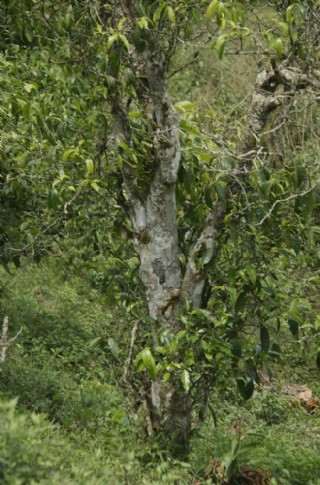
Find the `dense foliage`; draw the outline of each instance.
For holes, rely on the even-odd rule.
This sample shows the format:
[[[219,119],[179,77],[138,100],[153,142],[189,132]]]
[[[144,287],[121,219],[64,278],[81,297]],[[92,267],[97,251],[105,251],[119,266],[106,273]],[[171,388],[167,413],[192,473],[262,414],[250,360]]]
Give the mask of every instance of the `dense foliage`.
[[[317,484],[317,443],[311,438],[299,465],[293,463],[284,424],[288,420],[294,432],[300,432],[297,422],[303,420],[310,431],[317,426],[318,415],[304,417],[302,409],[292,409],[279,390],[264,388],[262,374],[275,375],[305,384],[306,371],[291,371],[297,365],[320,368],[319,304],[319,133],[319,2],[242,2],[140,1],[131,7],[130,2],[5,0],[0,7],[1,160],[0,165],[0,257],[3,267],[1,290],[1,317],[9,316],[9,334],[23,331],[11,345],[0,371],[1,409],[0,476],[3,483],[177,483],[190,483],[191,475],[232,484],[242,466],[267,470],[274,483]],[[170,155],[179,161],[175,178],[167,179],[160,190],[158,220],[170,206],[176,227],[149,224],[140,227],[136,216],[144,205],[150,212],[158,176]],[[177,233],[177,264],[148,254],[161,249],[162,234]],[[183,432],[183,452],[175,444],[180,403],[185,403],[190,420]],[[176,264],[180,291],[172,294],[168,275]],[[178,398],[168,411],[163,395]],[[273,448],[279,432],[283,456]],[[203,424],[207,450],[197,432]],[[240,420],[234,440],[228,431]],[[161,206],[170,191],[172,204]],[[217,416],[224,424],[213,432]],[[270,461],[266,461],[261,450],[268,450]],[[175,461],[176,454],[188,464]],[[159,76],[154,78],[156,64]]]

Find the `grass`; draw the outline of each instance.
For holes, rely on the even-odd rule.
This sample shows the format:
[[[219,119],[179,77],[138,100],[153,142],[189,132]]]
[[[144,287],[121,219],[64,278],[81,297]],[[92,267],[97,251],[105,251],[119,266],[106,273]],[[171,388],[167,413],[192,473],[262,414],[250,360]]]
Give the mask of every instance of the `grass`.
[[[191,457],[188,464],[168,460],[155,444],[147,443],[129,414],[125,393],[117,383],[123,354],[116,359],[107,345],[108,338],[114,338],[122,353],[126,336],[117,334],[113,314],[119,322],[120,309],[106,307],[102,296],[93,298],[84,280],[73,277],[67,278],[63,271],[57,271],[53,262],[49,259],[39,266],[25,265],[11,276],[1,271],[2,291],[2,315],[9,315],[12,335],[22,325],[23,332],[9,350],[0,374],[1,419],[2,425],[0,435],[2,484],[31,483],[31,477],[36,483],[117,484],[190,484],[195,479],[200,483],[206,483],[206,475],[214,458],[224,462],[231,453],[232,442],[241,437],[242,454],[237,463],[269,471],[275,484],[300,485],[318,485],[320,473],[320,409],[309,415],[302,406],[292,406],[289,401],[280,391],[282,383],[293,382],[306,385],[313,389],[315,395],[320,395],[318,373],[311,362],[304,361],[295,369],[296,362],[294,354],[275,364],[273,371],[278,380],[275,390],[258,390],[249,402],[241,401],[232,383],[223,395],[218,391],[212,397],[212,405],[218,417],[217,428],[209,415],[199,434],[193,440]],[[15,405],[11,400],[16,397],[19,402]]]

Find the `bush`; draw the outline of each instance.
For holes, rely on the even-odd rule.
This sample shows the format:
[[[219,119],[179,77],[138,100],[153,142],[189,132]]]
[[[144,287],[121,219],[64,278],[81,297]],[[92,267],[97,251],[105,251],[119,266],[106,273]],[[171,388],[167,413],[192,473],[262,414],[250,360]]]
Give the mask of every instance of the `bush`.
[[[51,419],[55,419],[57,409],[61,404],[63,400],[64,388],[67,387],[68,375],[62,376],[60,372],[54,369],[53,358],[49,356],[43,359],[33,359],[30,355],[20,353],[20,349],[15,349],[9,353],[6,361],[0,370],[0,394],[6,398],[19,398],[19,403],[34,412],[48,414]]]
[[[6,402],[0,401],[0,482],[5,485],[20,484],[26,484],[35,481],[37,482],[51,474],[59,464],[59,460],[53,450],[59,444],[50,438],[50,433],[53,427],[40,415],[32,414],[30,418],[25,415],[16,415],[16,400]]]
[[[263,392],[258,396],[257,401],[257,406],[255,410],[256,417],[263,420],[269,425],[278,424],[287,420],[289,411],[289,406],[287,401],[273,393],[268,391],[261,391]]]

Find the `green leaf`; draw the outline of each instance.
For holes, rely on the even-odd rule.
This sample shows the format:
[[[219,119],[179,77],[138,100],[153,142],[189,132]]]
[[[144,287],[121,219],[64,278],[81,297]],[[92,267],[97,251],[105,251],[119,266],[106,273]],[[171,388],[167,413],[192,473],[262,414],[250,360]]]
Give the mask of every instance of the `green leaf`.
[[[93,348],[101,339],[101,337],[97,337],[93,339],[89,342],[88,347],[89,348]]]
[[[31,104],[30,102],[26,102],[23,106],[22,109],[22,113],[24,117],[27,122],[30,122],[31,118]]]
[[[273,46],[276,52],[278,59],[282,60],[282,56],[284,48],[283,42],[281,38],[278,38],[274,41]]]
[[[194,178],[193,174],[191,170],[187,170],[189,171],[185,171],[183,175],[183,183],[187,192],[190,193],[192,189],[193,185]]]
[[[226,43],[227,37],[227,35],[226,34],[222,34],[217,40],[215,46],[219,59],[222,60]]]
[[[119,38],[119,34],[117,33],[116,33],[112,35],[108,38],[107,45],[106,43],[107,50],[109,50],[117,39]]]
[[[150,19],[148,17],[144,16],[144,17],[139,18],[137,22],[140,29],[144,29],[148,30],[149,28],[149,23]]]
[[[146,46],[146,42],[144,38],[144,34],[142,28],[137,26],[134,30],[132,34],[133,43],[139,53],[141,53],[145,50]]]
[[[237,384],[239,392],[243,399],[247,400],[251,398],[254,392],[254,383],[252,379],[248,378],[241,377],[237,379]]]
[[[148,373],[150,378],[153,380],[155,379],[157,373],[156,364],[151,352],[149,348],[145,348],[141,353],[141,355],[142,361]]]
[[[119,37],[122,42],[128,51],[129,51],[130,48],[129,43],[127,39],[123,34],[119,34]]]
[[[207,187],[204,194],[205,200],[205,202],[208,208],[209,207],[211,210],[213,207],[213,200],[211,194],[211,190],[208,188]]]
[[[240,344],[239,340],[235,338],[236,339],[232,339],[231,344],[231,351],[233,356],[239,358],[241,358],[242,354],[241,344]]]
[[[94,181],[90,183],[91,188],[97,192],[99,193],[101,191],[101,187]]]
[[[31,93],[32,90],[36,88],[35,87],[33,84],[28,83],[24,83],[24,89],[27,93]]]
[[[219,2],[217,1],[219,0],[213,0],[209,5],[205,15],[206,15],[207,19],[210,19],[216,11],[218,7]]]
[[[291,332],[294,337],[298,337],[299,331],[299,322],[296,320],[292,318],[289,318],[288,321],[288,325]]]
[[[247,296],[245,292],[243,291],[242,290],[237,299],[235,303],[235,311],[238,312],[242,311],[244,308],[247,300]]]
[[[183,370],[181,374],[181,381],[184,389],[187,393],[189,390],[191,385],[190,376],[189,372],[187,370]]]
[[[86,167],[87,173],[88,175],[92,175],[94,171],[94,163],[92,159],[87,159],[86,162]]]
[[[74,159],[74,158],[77,153],[77,151],[73,148],[69,148],[63,153],[62,160],[63,161],[65,162],[66,161],[69,159]]]
[[[270,345],[270,338],[268,329],[263,325],[260,328],[260,334],[261,348],[263,352],[268,352]]]
[[[164,4],[163,2],[156,10],[153,15],[153,20],[156,24],[160,19],[162,14],[166,6],[165,2]]]
[[[246,268],[246,272],[249,277],[250,280],[253,285],[255,285],[256,284],[257,276],[255,268],[252,266],[250,266]]]
[[[110,351],[113,356],[113,357],[118,358],[120,353],[120,350],[118,345],[114,339],[112,338],[108,338],[108,346]],[[95,340],[97,340],[96,338]]]
[[[178,111],[184,112],[187,111],[192,111],[196,109],[196,105],[193,103],[189,101],[185,100],[186,101],[182,101],[175,104],[175,109]]]
[[[49,194],[48,197],[48,205],[49,209],[57,209],[58,205],[59,207],[60,200],[58,191],[54,188],[53,188]]]
[[[166,12],[169,20],[171,23],[175,23],[175,13],[174,9],[170,6],[167,6]]]
[[[166,372],[165,374],[164,372],[163,379],[162,378],[163,382],[168,382],[170,379],[171,378],[171,374],[168,372]]]
[[[316,360],[317,368],[320,369],[320,351],[318,351],[316,358]]]
[[[223,185],[216,182],[214,185],[214,189],[215,189],[220,200],[225,201],[226,198],[225,193],[225,187]]]

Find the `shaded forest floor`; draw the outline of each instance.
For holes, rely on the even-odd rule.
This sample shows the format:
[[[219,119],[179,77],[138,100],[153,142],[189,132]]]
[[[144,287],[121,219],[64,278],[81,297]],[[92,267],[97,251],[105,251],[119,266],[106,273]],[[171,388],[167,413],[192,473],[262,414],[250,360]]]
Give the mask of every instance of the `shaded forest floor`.
[[[0,449],[2,458],[0,464],[0,482],[6,484],[30,483],[53,484],[182,484],[223,483],[224,465],[234,470],[233,475],[241,476],[240,470],[245,470],[247,475],[258,469],[267,481],[235,481],[231,483],[257,483],[315,485],[320,483],[320,408],[318,398],[320,394],[319,375],[314,363],[308,362],[308,348],[304,354],[292,344],[288,344],[283,355],[270,364],[271,378],[265,370],[261,375],[261,382],[252,399],[246,402],[241,399],[233,381],[213,393],[209,413],[204,426],[193,438],[191,455],[188,464],[168,459],[156,443],[146,442],[141,432],[142,414],[138,416],[138,423],[133,421],[128,410],[128,401],[120,383],[130,332],[130,326],[121,307],[115,307],[94,286],[89,276],[69,274],[67,266],[58,267],[56,259],[44,261],[38,266],[25,264],[11,275],[1,270],[1,317],[8,316],[10,337],[22,327],[22,332],[8,351],[6,361],[0,369]]]

